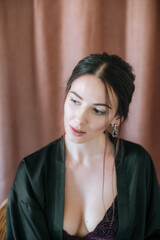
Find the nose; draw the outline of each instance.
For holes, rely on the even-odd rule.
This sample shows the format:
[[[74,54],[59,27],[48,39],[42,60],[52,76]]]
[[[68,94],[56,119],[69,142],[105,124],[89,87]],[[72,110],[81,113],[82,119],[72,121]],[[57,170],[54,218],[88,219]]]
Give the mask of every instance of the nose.
[[[77,112],[76,117],[76,123],[80,125],[85,124],[89,121],[88,120],[87,117],[88,119],[87,112],[85,109],[81,109],[80,111],[80,108]]]

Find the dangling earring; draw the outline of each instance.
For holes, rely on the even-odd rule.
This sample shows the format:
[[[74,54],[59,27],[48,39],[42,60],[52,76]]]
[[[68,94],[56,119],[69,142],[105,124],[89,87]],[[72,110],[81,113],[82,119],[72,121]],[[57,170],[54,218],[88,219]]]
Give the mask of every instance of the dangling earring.
[[[114,128],[112,132],[112,136],[115,137],[119,134],[118,133],[117,124],[114,124],[113,128]]]

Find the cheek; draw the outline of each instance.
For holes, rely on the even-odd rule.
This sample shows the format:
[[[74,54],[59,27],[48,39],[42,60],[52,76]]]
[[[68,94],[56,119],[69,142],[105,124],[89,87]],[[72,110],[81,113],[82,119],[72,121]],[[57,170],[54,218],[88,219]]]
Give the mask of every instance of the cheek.
[[[103,119],[98,119],[100,120],[96,119],[93,121],[92,120],[91,128],[96,131],[104,131],[106,129],[106,125],[107,125],[106,121],[103,117]]]
[[[72,112],[71,107],[69,107],[68,103],[65,103],[64,108],[64,121],[66,121],[72,118],[73,114],[73,110]]]
[[[68,116],[67,117],[68,113],[67,115],[68,112],[67,109],[67,105],[65,101],[64,108],[64,124],[67,120]]]

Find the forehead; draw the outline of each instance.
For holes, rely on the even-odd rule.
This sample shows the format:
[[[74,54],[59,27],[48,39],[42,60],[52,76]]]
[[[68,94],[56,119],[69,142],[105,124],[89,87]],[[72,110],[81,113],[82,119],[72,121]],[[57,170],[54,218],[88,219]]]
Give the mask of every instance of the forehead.
[[[92,103],[105,103],[109,101],[109,103],[113,106],[117,106],[117,99],[116,95],[111,87],[108,86],[107,88],[108,94],[108,98],[106,95],[106,89],[104,83],[97,77],[93,75],[84,75],[82,76],[81,76],[74,81],[71,86],[70,91],[74,91],[80,95],[84,100],[87,100]]]
[[[86,98],[90,98],[90,100],[100,99],[104,101],[105,101],[106,97],[105,91],[105,87],[101,80],[98,78],[92,75],[85,75],[78,78],[72,83],[70,91],[76,91],[81,97],[85,99]]]

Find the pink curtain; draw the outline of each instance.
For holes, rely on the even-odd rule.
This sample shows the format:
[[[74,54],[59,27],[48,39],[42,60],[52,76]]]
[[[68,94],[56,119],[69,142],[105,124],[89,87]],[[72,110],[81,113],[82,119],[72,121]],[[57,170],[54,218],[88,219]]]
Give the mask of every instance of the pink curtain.
[[[159,161],[160,143],[159,137],[160,129],[160,82],[159,78],[160,72],[160,19],[159,15],[160,11],[160,0],[114,0],[61,0],[57,1],[47,0],[43,1],[35,0],[2,0],[0,3],[0,202],[7,197],[9,189],[12,184],[18,164],[22,158],[50,142],[60,136],[62,121],[61,116],[63,105],[63,96],[65,84],[70,75],[73,68],[79,60],[89,54],[106,52],[119,55],[127,60],[133,65],[136,75],[136,89],[131,106],[128,121],[124,124],[122,136],[126,139],[139,143],[147,149],[153,158],[158,176],[160,181],[160,165]]]

